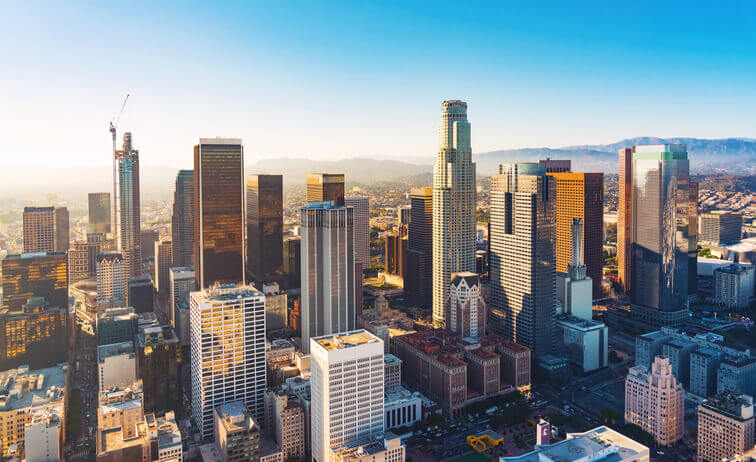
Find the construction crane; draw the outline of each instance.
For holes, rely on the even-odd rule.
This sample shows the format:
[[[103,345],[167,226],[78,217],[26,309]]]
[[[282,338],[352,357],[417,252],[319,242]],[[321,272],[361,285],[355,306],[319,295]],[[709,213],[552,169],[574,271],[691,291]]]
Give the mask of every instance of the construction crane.
[[[124,111],[129,95],[128,93],[124,100],[121,108],[117,115],[111,120],[109,130],[112,136],[113,178],[113,191],[111,213],[111,232],[113,235],[117,246],[118,240],[117,234],[118,228],[116,225],[118,216],[117,215],[117,182],[116,137],[116,133],[119,121]]]

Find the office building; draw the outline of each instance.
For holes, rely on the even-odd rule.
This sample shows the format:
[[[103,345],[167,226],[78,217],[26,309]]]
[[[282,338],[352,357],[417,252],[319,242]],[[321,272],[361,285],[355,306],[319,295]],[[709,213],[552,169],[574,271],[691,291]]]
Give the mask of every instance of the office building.
[[[397,218],[399,226],[409,226],[411,219],[411,206],[400,206],[397,210]]]
[[[630,280],[631,274],[632,251],[631,247],[632,241],[632,165],[632,148],[624,148],[619,150],[618,200],[617,212],[618,216],[617,235],[617,252],[618,282],[621,290],[629,293],[631,289],[631,284]]]
[[[98,337],[98,345],[107,345],[117,343],[132,342],[138,330],[139,318],[132,307],[116,307],[103,309],[98,313],[96,323],[96,330]]]
[[[664,341],[661,345],[661,352],[656,351],[652,357],[661,354],[669,359],[673,375],[678,379],[685,389],[690,389],[690,359],[691,355],[698,347],[697,343],[687,341],[682,339],[672,339],[668,341]],[[636,341],[636,347],[638,342]]]
[[[475,239],[476,213],[476,171],[471,155],[471,145],[470,124],[467,119],[467,103],[457,100],[452,100],[442,103],[442,120],[439,130],[439,149],[433,176],[433,227],[432,250],[433,317],[434,325],[441,327],[445,325],[445,303],[452,274],[460,272],[474,272],[476,262]]]
[[[2,448],[2,459],[8,457],[8,450],[10,446],[25,447],[25,426],[32,421],[34,416],[44,409],[55,407],[59,409],[64,406],[64,397],[67,386],[68,365],[64,363],[51,367],[42,369],[32,370],[25,366],[0,372],[0,382],[5,390],[0,409],[0,444]],[[65,419],[65,414],[60,416]]]
[[[293,282],[294,286],[299,286],[301,275],[301,240],[300,236],[287,236],[283,242],[283,271],[288,280]]]
[[[162,239],[155,243],[155,263],[154,270],[155,290],[162,295],[166,295],[169,290],[169,269],[173,266],[172,249],[172,241],[168,239]]]
[[[11,311],[22,311],[25,303],[32,297],[44,297],[51,306],[68,309],[68,279],[67,258],[64,252],[39,252],[16,255],[8,255],[2,262],[2,308]]]
[[[390,389],[396,387],[401,386],[401,368],[402,360],[391,354],[386,353],[384,356],[384,368],[385,388]],[[386,342],[384,340],[384,347]]]
[[[748,308],[754,295],[754,290],[756,282],[756,269],[750,265],[732,264],[724,267],[716,268],[713,273],[714,285],[714,301],[719,305],[730,309],[739,310]]]
[[[33,297],[26,302],[20,311],[0,310],[0,369],[5,370],[26,365],[36,369],[46,367],[66,361],[68,352],[67,309],[59,306],[52,306],[42,297]]]
[[[62,460],[64,435],[63,430],[64,426],[63,419],[65,412],[63,403],[35,409],[32,414],[30,419],[24,427],[24,454],[26,462],[48,462]]]
[[[278,391],[270,391],[266,393],[266,399],[269,403],[270,411],[266,419],[270,428],[269,432],[281,449],[283,460],[294,458],[301,461],[305,456],[305,413],[303,405],[295,396],[283,390]]]
[[[223,462],[241,462],[245,461],[260,462],[261,445],[262,441],[260,428],[253,418],[252,413],[248,410],[243,401],[233,401],[216,406],[213,411],[213,417],[214,439]]]
[[[282,175],[258,175],[247,175],[246,184],[247,201],[246,205],[247,233],[247,266],[248,278],[259,284],[276,280],[282,274],[283,242],[283,196]]]
[[[544,165],[547,173],[562,173],[571,172],[571,160],[553,159],[548,158],[539,160],[539,164]]]
[[[117,222],[116,227],[118,250],[123,257],[124,263],[125,280],[142,274],[141,213],[139,151],[133,148],[131,132],[125,132],[122,150],[116,151],[117,179],[116,196],[115,201]]]
[[[717,374],[717,393],[723,393],[727,391],[739,391],[746,394],[753,395],[756,391],[756,358],[750,356],[746,357],[745,356],[737,357],[727,356],[722,359]]]
[[[154,258],[155,255],[154,250],[154,244],[158,241],[159,237],[159,230],[150,228],[142,228],[140,232],[140,240],[142,248],[142,258],[147,259]]]
[[[406,459],[406,448],[399,437],[390,432],[384,435],[379,435],[374,438],[365,439],[342,445],[338,447],[331,449],[330,455],[332,462],[375,462],[379,461],[392,462],[404,462]]]
[[[717,372],[724,356],[721,350],[712,348],[699,348],[690,354],[690,383],[689,392],[703,398],[710,396],[716,393],[717,389]]]
[[[555,282],[556,196],[555,178],[546,174],[544,165],[533,163],[501,164],[499,174],[493,176],[491,189],[489,274],[491,290],[490,303],[490,321],[492,332],[530,348],[535,356],[552,353],[555,330],[554,317],[557,303]]]
[[[127,300],[127,281],[126,262],[121,253],[109,251],[110,252],[102,252],[97,258],[97,290],[98,304],[103,305],[108,303],[112,306],[123,306]]]
[[[627,377],[625,387],[625,421],[639,426],[653,436],[657,444],[664,446],[670,446],[682,438],[684,430],[684,391],[682,386],[672,374],[668,358],[656,357],[650,370],[642,366],[636,366],[631,368]]]
[[[194,225],[195,218],[194,189],[194,170],[179,170],[176,178],[173,197],[171,224],[173,259],[173,265],[179,267],[185,267],[194,265],[194,259],[195,245],[194,241],[195,235]]]
[[[388,232],[385,236],[385,269],[386,273],[398,275],[404,279],[407,275],[407,267],[408,239],[401,229],[392,232]]]
[[[531,352],[529,348],[511,341],[503,340],[495,351],[500,357],[501,383],[508,384],[519,390],[529,387],[531,383]]]
[[[384,432],[384,349],[382,341],[364,329],[310,338],[311,364],[311,433],[312,457],[314,461],[323,462],[331,460],[330,453],[331,449],[350,443],[374,438]],[[331,392],[340,388],[340,394]]]
[[[137,381],[137,365],[134,344],[133,340],[124,342],[98,346],[97,352],[98,360],[98,378],[99,388],[101,392],[116,387],[122,388],[127,387]]]
[[[406,274],[404,282],[404,291],[406,299],[416,305],[423,307],[430,307],[432,302],[432,289],[433,223],[433,188],[414,188],[410,194],[411,207],[408,238]]]
[[[83,240],[75,240],[68,252],[68,274],[69,284],[73,284],[88,278],[90,276],[89,269],[89,246],[87,242]]]
[[[153,296],[154,290],[152,282],[149,276],[145,274],[129,279],[127,288],[129,305],[133,307],[136,313],[146,313],[154,311],[154,303]]]
[[[194,149],[195,252],[195,269],[198,289],[206,289],[216,283],[232,284],[245,283],[244,208],[244,159],[241,139],[202,138]]]
[[[306,203],[317,202],[332,202],[336,206],[343,206],[345,190],[344,183],[344,174],[311,173],[307,175]]]
[[[87,234],[107,234],[111,233],[111,208],[110,193],[106,192],[88,193],[88,221]]]
[[[171,289],[171,303],[170,307],[171,313],[171,324],[179,338],[183,347],[189,347],[189,318],[190,312],[189,307],[190,293],[196,290],[196,283],[194,267],[175,267],[170,269],[169,274]]]
[[[97,256],[102,252],[115,250],[115,242],[112,238],[108,238],[108,235],[96,233],[94,234],[87,234],[88,257],[89,263],[88,262],[89,276],[96,276],[96,270]]]
[[[367,268],[371,266],[370,249],[370,211],[369,198],[362,196],[348,196],[344,198],[344,206],[353,208],[354,249],[355,257],[363,264],[363,268]]]
[[[309,351],[309,338],[351,330],[356,327],[355,282],[355,264],[353,238],[353,209],[341,206],[334,206],[327,202],[318,202],[301,208],[301,289],[302,311],[302,346],[305,352]]]
[[[701,214],[699,218],[700,228],[699,241],[715,245],[724,244],[733,244],[739,242],[742,236],[743,218],[743,214],[726,211],[715,210],[711,212]]]
[[[143,328],[135,337],[134,347],[136,351],[137,377],[143,382],[144,402],[144,407],[147,412],[161,413],[167,411],[181,409],[181,396],[179,378],[179,368],[182,362],[181,353],[181,346],[176,335],[169,325]]]
[[[45,207],[25,207],[23,213],[23,231],[24,253],[37,252],[66,252],[69,248],[70,233],[69,228],[69,214],[67,208]]]
[[[66,207],[55,207],[55,247],[54,251],[59,252],[65,252],[69,250],[70,242],[70,236],[69,213]]]
[[[561,305],[563,313],[587,320],[592,320],[592,291],[593,285],[590,277],[587,277],[587,268],[584,263],[582,247],[584,223],[580,218],[574,218],[571,227],[572,240],[570,262],[565,273],[558,272],[556,278],[557,298]]]
[[[265,295],[266,329],[266,333],[275,333],[280,332],[287,327],[287,317],[288,297],[286,293],[281,291],[278,283],[269,283],[262,286],[262,290]]]
[[[608,366],[608,329],[604,323],[590,319],[585,319],[570,315],[557,316],[556,324],[560,335],[558,345],[560,354],[569,358],[571,363],[582,373],[587,373]]]
[[[582,220],[583,228],[581,247],[582,251],[581,259],[585,264],[587,275],[592,281],[592,298],[601,298],[603,275],[603,173],[577,173],[561,172],[559,173],[550,173],[556,180],[556,271],[560,273],[567,273],[572,258],[572,226],[575,219]]]
[[[452,332],[464,337],[478,338],[485,335],[488,310],[486,303],[483,297],[482,290],[478,275],[474,273],[456,273],[452,275],[445,316],[447,328]]]
[[[735,456],[741,455],[754,448],[754,426],[753,397],[746,395],[737,396],[731,393],[724,393],[713,398],[706,400],[698,406],[698,462],[717,462],[725,460],[730,460]]]
[[[217,286],[190,294],[190,334],[192,402],[192,418],[199,429],[203,439],[212,435],[213,419],[213,409],[218,405],[234,401],[242,401],[258,421],[262,421],[263,413],[264,393],[266,382],[265,353],[265,295],[249,286]]]

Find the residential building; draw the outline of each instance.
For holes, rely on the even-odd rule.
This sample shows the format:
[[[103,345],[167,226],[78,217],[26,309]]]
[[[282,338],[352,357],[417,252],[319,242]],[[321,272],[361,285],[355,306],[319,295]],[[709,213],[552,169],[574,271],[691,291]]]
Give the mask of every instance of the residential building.
[[[730,459],[735,456],[743,454],[754,447],[754,423],[753,398],[748,395],[737,396],[729,392],[704,401],[698,408],[698,462],[717,462]]]
[[[331,449],[358,441],[374,438],[384,432],[384,350],[382,341],[365,330],[357,330],[311,338],[311,420],[312,460],[319,462],[329,461]]]
[[[756,269],[751,265],[732,264],[724,267],[716,268],[713,273],[714,285],[714,301],[721,306],[736,310],[742,310],[748,308],[754,295],[754,290],[756,283]]]
[[[155,290],[159,292],[161,295],[168,294],[170,288],[169,281],[169,269],[173,266],[172,249],[172,241],[168,239],[162,239],[155,243],[155,264],[154,268],[155,282]]]
[[[116,209],[116,228],[118,251],[123,255],[125,280],[142,274],[141,215],[140,194],[140,182],[139,151],[133,148],[131,132],[125,132],[122,150],[116,151],[117,179],[115,203]]]
[[[283,175],[271,175],[257,174],[247,176],[246,183],[247,257],[247,266],[248,278],[259,284],[275,281],[282,274],[283,242]]]
[[[26,462],[49,462],[63,460],[63,453],[64,429],[63,418],[65,413],[64,406],[63,403],[35,409],[30,419],[24,426],[24,454]]]
[[[54,365],[66,361],[68,351],[67,308],[50,306],[48,302],[42,297],[32,297],[23,307],[21,311],[0,310],[0,369],[5,370],[27,365],[35,369]]]
[[[126,341],[126,342],[103,345],[99,346],[97,351],[98,359],[98,371],[99,389],[102,391],[117,387],[127,387],[137,381],[137,366],[136,355],[133,341]]]
[[[333,206],[344,206],[344,194],[345,190],[344,183],[344,174],[314,173],[307,174],[306,203],[319,202],[333,202]]]
[[[467,103],[457,100],[449,100],[442,103],[442,120],[439,130],[439,149],[433,176],[433,229],[432,247],[433,321],[436,326],[441,327],[445,325],[445,303],[452,274],[460,272],[474,272],[476,262],[475,239],[476,213],[476,174],[475,165],[472,161],[470,125],[467,119]]]
[[[192,402],[192,417],[198,428],[203,439],[211,436],[213,424],[213,409],[219,405],[234,401],[243,401],[256,420],[261,422],[264,412],[264,394],[266,382],[265,353],[265,295],[250,286],[217,285],[209,289],[190,293],[190,334]]]
[[[152,281],[148,275],[144,274],[143,275],[130,278],[128,282],[128,297],[129,303],[134,309],[136,313],[146,313],[154,311],[154,290]]]
[[[117,307],[103,309],[98,313],[96,323],[96,330],[98,337],[98,345],[107,345],[115,343],[131,342],[138,331],[138,316],[132,307]]]
[[[344,206],[354,208],[353,212],[354,252],[355,258],[361,262],[364,268],[371,267],[370,248],[370,209],[369,198],[364,196],[348,196],[344,198]]]
[[[252,414],[247,408],[242,400],[217,405],[213,410],[214,422],[214,437],[217,448],[221,455],[223,462],[260,462],[262,439],[260,433],[260,427],[254,420]]]
[[[194,174],[194,170],[179,170],[176,178],[173,197],[171,224],[173,260],[173,265],[177,267],[188,267],[194,265],[195,239],[195,231]]]
[[[126,262],[122,254],[118,252],[109,251],[100,253],[97,258],[97,288],[98,304],[102,305],[107,303],[111,306],[121,306],[127,302],[127,275]]]
[[[67,258],[65,252],[38,252],[15,255],[9,255],[2,260],[2,308],[11,311],[22,311],[25,303],[32,297],[44,297],[50,305],[68,309],[68,281]]]
[[[88,225],[87,230],[88,234],[107,234],[111,233],[111,208],[110,193],[106,192],[88,193]]]
[[[400,438],[390,433],[383,435],[379,435],[374,438],[368,438],[339,446],[331,449],[330,454],[330,459],[334,462],[404,462],[406,457],[406,449]]]
[[[590,319],[585,319],[570,315],[559,315],[556,321],[557,326],[561,333],[558,344],[561,354],[567,356],[572,364],[576,366],[583,374],[608,366],[608,329],[604,323]]]
[[[411,191],[410,197],[411,205],[407,251],[406,275],[404,281],[404,291],[406,299],[417,306],[430,307],[432,302],[432,289],[433,221],[433,188],[416,188]]]
[[[189,343],[189,307],[190,293],[196,290],[196,283],[194,267],[174,267],[169,270],[169,276],[171,287],[171,323],[183,347],[188,347]]]
[[[486,324],[488,313],[487,306],[483,296],[478,274],[474,273],[465,272],[453,274],[450,286],[445,316],[447,329],[463,337],[478,338],[486,334]]]
[[[684,391],[681,385],[673,375],[668,359],[663,357],[656,357],[650,370],[642,366],[636,366],[631,368],[627,377],[625,387],[625,421],[639,426],[653,436],[658,445],[670,446],[682,438],[684,431]]]
[[[701,214],[699,218],[700,226],[699,240],[702,242],[716,245],[721,244],[733,244],[739,242],[742,236],[743,214],[729,211],[716,210],[710,212]]]
[[[150,412],[162,413],[168,411],[181,409],[181,389],[179,379],[179,369],[182,363],[181,350],[181,345],[171,326],[165,325],[141,329],[135,337],[136,363],[137,377],[143,382],[144,402],[145,411]]]
[[[491,202],[489,272],[491,290],[490,303],[490,320],[491,330],[504,338],[526,346],[537,356],[550,353],[554,345],[555,324],[554,320],[557,303],[555,282],[556,196],[555,178],[545,173],[544,165],[535,163],[501,164],[499,174],[492,177]]]
[[[69,226],[69,214],[67,208],[45,207],[25,207],[23,213],[23,233],[24,253],[49,252],[68,252],[70,235]]]
[[[244,159],[241,139],[209,138],[201,138],[194,148],[194,195],[195,217],[194,231],[195,235],[195,269],[198,289],[207,289],[217,282],[225,284],[244,284],[246,280],[245,270],[244,219]]]
[[[355,287],[355,264],[353,238],[353,209],[341,206],[334,206],[327,202],[309,203],[301,209],[301,258],[302,346],[305,353],[309,352],[310,338],[354,329],[356,325]]]

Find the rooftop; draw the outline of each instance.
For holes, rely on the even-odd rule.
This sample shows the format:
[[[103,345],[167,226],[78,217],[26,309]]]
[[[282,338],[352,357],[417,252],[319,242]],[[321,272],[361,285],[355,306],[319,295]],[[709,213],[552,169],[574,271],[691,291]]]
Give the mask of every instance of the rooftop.
[[[718,272],[732,274],[737,274],[735,275],[743,274],[749,271],[753,271],[753,266],[749,265],[729,264],[730,265],[719,267],[713,271]]]
[[[564,323],[576,328],[583,329],[592,329],[604,327],[604,323],[590,319],[586,319],[577,317],[569,314],[565,314],[557,317],[557,321]]]
[[[737,420],[744,421],[753,418],[753,398],[748,395],[737,395],[727,392],[702,401],[701,407],[710,409],[716,412]]]
[[[63,400],[64,389],[66,384],[67,363],[62,363],[53,367],[29,371],[28,366],[22,366],[17,369],[11,369],[0,373],[0,411],[6,411],[39,406]]]
[[[251,428],[256,425],[243,402],[239,401],[234,401],[217,406],[215,410],[221,422],[224,426],[226,431],[229,432],[243,431]]]
[[[135,355],[135,350],[133,342],[121,342],[123,343],[118,343],[99,346],[97,351],[98,357],[98,362],[103,362],[106,358],[114,356],[127,355]]]
[[[401,364],[403,361],[397,357],[392,354],[385,354],[384,357],[384,363],[387,364],[392,364],[397,363]]]
[[[211,288],[191,293],[201,302],[213,300],[220,301],[225,301],[241,299],[253,297],[263,297],[264,295],[251,285],[238,285],[230,284],[224,285],[216,284]]]
[[[378,337],[365,330],[357,330],[353,331],[337,334],[323,336],[312,339],[323,348],[330,351],[356,347],[357,346],[381,341]]]

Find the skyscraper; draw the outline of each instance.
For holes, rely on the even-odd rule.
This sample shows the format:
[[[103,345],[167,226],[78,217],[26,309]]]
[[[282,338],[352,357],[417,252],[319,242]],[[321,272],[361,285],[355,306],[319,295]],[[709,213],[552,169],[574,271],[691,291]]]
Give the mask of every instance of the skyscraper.
[[[433,320],[435,325],[444,326],[445,299],[448,295],[451,274],[458,272],[474,272],[476,267],[475,233],[476,213],[476,176],[475,165],[471,159],[471,145],[470,124],[467,119],[467,103],[457,100],[450,100],[442,103],[442,120],[439,130],[439,150],[433,177],[433,258],[432,262],[433,276]]]
[[[632,232],[632,148],[624,148],[619,150],[619,169],[618,186],[619,194],[617,211],[618,215],[617,236],[617,250],[618,282],[621,290],[628,292],[631,290],[631,254]]]
[[[8,255],[2,262],[2,308],[11,311],[22,311],[24,304],[33,297],[44,297],[51,307],[68,308],[68,281],[67,258],[66,254],[62,252],[49,253],[45,252],[37,252],[18,255]]]
[[[69,217],[67,208],[43,207],[25,207],[23,213],[23,236],[24,252],[66,252],[69,248]]]
[[[433,238],[433,188],[416,188],[411,191],[410,199],[411,205],[409,227],[406,276],[404,282],[404,289],[408,299],[411,303],[424,307],[429,307],[432,302],[432,272]]]
[[[107,234],[111,232],[111,214],[110,193],[103,192],[97,193],[88,193],[88,234]]]
[[[556,180],[556,216],[557,224],[556,247],[556,272],[567,273],[571,256],[572,238],[571,227],[574,219],[578,218],[582,220],[584,227],[582,247],[583,251],[582,259],[585,263],[588,277],[592,278],[593,286],[593,298],[600,298],[603,274],[603,173],[579,173],[562,172],[558,173],[550,173]]]
[[[287,236],[283,242],[283,263],[282,268],[287,280],[286,287],[299,287],[301,280],[301,240],[300,236]]]
[[[97,259],[97,299],[98,305],[108,302],[112,306],[123,306],[127,298],[127,282],[126,275],[125,260],[119,252],[102,252]]]
[[[115,201],[117,226],[117,235],[118,251],[123,255],[126,280],[142,274],[142,261],[140,226],[141,221],[139,151],[132,148],[132,136],[130,132],[125,132],[122,150],[116,152],[117,172],[117,186],[116,191],[117,197]]]
[[[188,347],[189,343],[189,303],[190,293],[195,291],[196,285],[195,273],[193,267],[174,267],[170,269],[169,275],[171,287],[171,303],[170,308],[171,312],[170,317],[172,326],[178,335],[183,347]]]
[[[195,269],[198,289],[205,289],[217,282],[226,283],[242,283],[246,281],[245,271],[244,224],[244,159],[241,139],[229,138],[202,138],[194,149],[194,160],[195,248]]]
[[[233,401],[243,401],[257,422],[261,422],[264,415],[264,395],[266,383],[265,352],[265,295],[250,286],[216,285],[212,288],[190,293],[190,325],[192,417],[200,432],[203,439],[213,435],[213,407]]]
[[[70,236],[69,213],[67,208],[63,207],[57,207],[55,210],[55,252],[65,252],[69,250],[70,244]]]
[[[491,190],[490,246],[489,269],[491,292],[490,324],[495,333],[530,348],[536,357],[552,352],[555,321],[556,296],[555,263],[556,220],[556,180],[545,173],[545,165],[533,163],[514,163],[500,165],[500,174],[493,176]]]
[[[335,206],[340,206],[344,205],[344,174],[312,173],[307,175],[306,202],[333,202]]]
[[[195,207],[194,202],[194,170],[179,170],[177,175],[174,189],[172,219],[171,223],[172,227],[173,265],[181,267],[190,266],[194,264],[195,239],[194,220]]]
[[[353,207],[354,240],[355,258],[362,262],[364,268],[370,268],[370,213],[369,198],[362,196],[348,196],[344,198],[345,207]]]
[[[248,278],[258,283],[269,282],[280,276],[282,272],[283,244],[283,198],[282,175],[258,175],[247,175],[247,270],[249,274]]]
[[[571,160],[552,159],[548,158],[544,160],[539,160],[539,163],[545,166],[547,173],[556,173],[571,172]]]
[[[356,323],[355,288],[355,264],[353,238],[353,209],[342,206],[332,206],[330,202],[311,203],[301,209],[301,279],[302,319],[302,347],[308,351],[310,344],[310,338],[355,329]]]
[[[448,329],[462,337],[481,338],[486,332],[487,314],[488,310],[482,294],[478,273],[455,273],[452,278],[449,297],[447,303],[447,311],[446,316]]]
[[[155,242],[155,265],[154,269],[155,273],[155,289],[162,295],[167,294],[170,288],[169,285],[169,269],[174,266],[173,262],[172,243],[171,239],[162,239],[158,242]]]
[[[310,339],[312,377],[311,382],[311,441],[313,462],[329,462],[331,448],[358,441],[372,440],[384,432],[384,344],[379,338],[363,329],[317,337]]]
[[[67,340],[68,336],[66,328],[68,311],[66,307],[60,306],[51,306],[44,297],[31,297],[19,311],[0,310],[0,366],[5,370],[18,367],[25,364],[33,368],[48,367],[66,361],[68,349]]]

